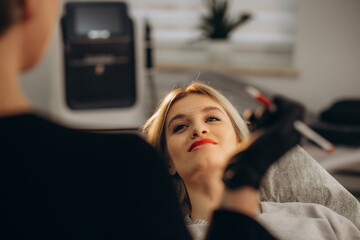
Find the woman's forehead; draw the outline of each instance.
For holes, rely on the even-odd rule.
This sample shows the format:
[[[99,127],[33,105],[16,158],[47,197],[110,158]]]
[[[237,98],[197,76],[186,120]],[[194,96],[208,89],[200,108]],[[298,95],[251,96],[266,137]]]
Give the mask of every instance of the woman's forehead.
[[[180,99],[173,104],[170,109],[167,116],[166,122],[169,122],[174,116],[179,114],[182,115],[190,115],[198,113],[205,112],[213,110],[216,111],[221,111],[225,115],[225,111],[223,107],[216,101],[208,96],[200,94],[192,94]]]

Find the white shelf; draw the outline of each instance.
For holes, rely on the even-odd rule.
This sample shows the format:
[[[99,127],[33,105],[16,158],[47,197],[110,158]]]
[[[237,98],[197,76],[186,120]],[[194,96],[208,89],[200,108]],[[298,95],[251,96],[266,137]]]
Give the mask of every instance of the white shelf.
[[[154,52],[155,69],[162,70],[189,71],[212,70],[218,70],[226,72],[230,72],[254,75],[283,76],[290,77],[294,77],[298,76],[298,70],[293,66],[292,59],[292,52],[291,48],[271,48],[271,50],[257,49],[250,46],[245,47],[230,43],[224,46],[223,50],[217,49],[217,45],[206,42],[203,43],[175,45],[166,45],[155,47]]]

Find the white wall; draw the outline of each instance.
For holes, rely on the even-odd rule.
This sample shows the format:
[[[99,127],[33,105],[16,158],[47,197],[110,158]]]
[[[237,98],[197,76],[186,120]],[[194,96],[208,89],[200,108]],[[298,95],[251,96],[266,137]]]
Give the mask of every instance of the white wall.
[[[344,97],[356,97],[360,99],[360,1],[356,0],[297,0],[297,27],[294,62],[299,71],[300,76],[294,79],[278,78],[272,78],[246,77],[255,81],[255,83],[265,87],[270,90],[280,93],[286,94],[304,103],[308,110],[313,112],[317,112],[327,107],[335,100]]]

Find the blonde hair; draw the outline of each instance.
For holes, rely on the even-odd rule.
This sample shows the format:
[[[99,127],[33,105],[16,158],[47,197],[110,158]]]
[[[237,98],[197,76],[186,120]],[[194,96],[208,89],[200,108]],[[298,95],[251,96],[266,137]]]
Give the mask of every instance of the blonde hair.
[[[157,108],[155,112],[147,121],[142,128],[143,133],[145,134],[148,142],[164,155],[167,165],[170,167],[169,161],[172,161],[167,155],[165,132],[166,127],[165,122],[170,109],[175,102],[189,95],[194,94],[204,95],[207,96],[218,103],[225,110],[231,121],[237,136],[242,141],[247,140],[250,134],[247,125],[238,112],[228,99],[218,91],[211,87],[203,83],[196,82],[184,87],[177,88],[173,90],[165,97]],[[174,179],[176,188],[184,214],[188,214],[191,210],[191,206],[184,183],[178,174],[174,174]]]

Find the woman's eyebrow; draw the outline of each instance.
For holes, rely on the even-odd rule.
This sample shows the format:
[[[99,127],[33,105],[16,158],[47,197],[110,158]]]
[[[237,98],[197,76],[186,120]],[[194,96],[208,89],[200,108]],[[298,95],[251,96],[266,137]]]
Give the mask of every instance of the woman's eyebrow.
[[[221,112],[223,114],[225,113],[219,108],[215,106],[209,106],[204,108],[203,107],[202,112],[207,112],[215,110]]]
[[[176,115],[172,118],[171,119],[168,124],[168,128],[170,128],[171,123],[176,120],[179,119],[185,118],[185,115],[183,114],[178,114]]]

